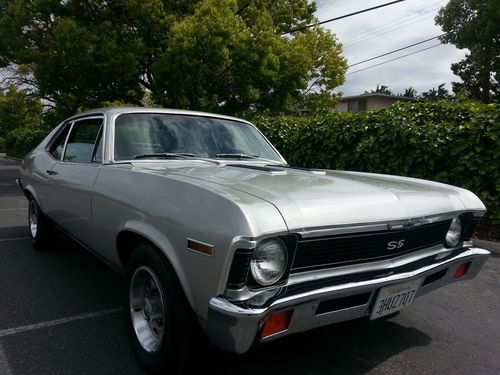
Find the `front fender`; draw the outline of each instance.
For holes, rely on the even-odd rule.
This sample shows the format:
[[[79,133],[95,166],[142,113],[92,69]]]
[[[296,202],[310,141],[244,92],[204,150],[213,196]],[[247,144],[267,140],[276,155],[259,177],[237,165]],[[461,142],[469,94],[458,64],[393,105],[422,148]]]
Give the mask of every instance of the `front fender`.
[[[130,220],[125,222],[122,231],[127,231],[132,232],[146,239],[158,248],[166,257],[172,266],[177,276],[187,298],[191,306],[194,307],[194,303],[189,282],[182,264],[177,255],[171,242],[166,236],[166,235],[148,223],[135,220]]]

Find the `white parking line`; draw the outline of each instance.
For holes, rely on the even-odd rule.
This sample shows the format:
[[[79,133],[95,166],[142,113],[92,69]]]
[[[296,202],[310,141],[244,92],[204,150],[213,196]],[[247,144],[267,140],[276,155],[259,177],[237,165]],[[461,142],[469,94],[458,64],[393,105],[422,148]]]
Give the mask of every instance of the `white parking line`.
[[[0,211],[9,211],[24,210],[28,210],[28,208],[0,208]]]
[[[11,369],[10,368],[2,346],[0,342],[0,375],[12,375]]]
[[[16,237],[16,238],[0,239],[0,242],[6,242],[13,241],[26,240],[30,238],[28,237]]]
[[[0,338],[17,334],[50,327],[68,323],[76,321],[88,319],[102,316],[114,313],[123,311],[122,308],[116,308],[112,309],[102,310],[100,311],[77,315],[70,317],[43,322],[11,328],[0,330]]]

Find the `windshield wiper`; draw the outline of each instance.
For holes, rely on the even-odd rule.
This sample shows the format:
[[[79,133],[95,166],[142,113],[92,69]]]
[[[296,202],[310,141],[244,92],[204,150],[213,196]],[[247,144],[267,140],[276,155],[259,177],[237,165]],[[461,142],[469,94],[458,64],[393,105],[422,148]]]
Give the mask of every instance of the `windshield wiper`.
[[[229,153],[223,153],[215,155],[218,158],[232,158],[251,159],[257,159],[261,157],[257,155],[244,154],[234,153],[235,154]]]
[[[191,153],[173,153],[165,152],[163,153],[151,153],[138,155],[133,158],[136,159],[140,159],[157,157],[174,158],[194,158],[198,157],[195,154]]]

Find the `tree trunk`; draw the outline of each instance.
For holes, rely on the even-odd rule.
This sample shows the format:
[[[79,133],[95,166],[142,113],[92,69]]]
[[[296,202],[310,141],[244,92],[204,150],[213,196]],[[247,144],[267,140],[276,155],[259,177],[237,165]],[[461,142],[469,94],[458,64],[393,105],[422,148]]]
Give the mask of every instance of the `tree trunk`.
[[[480,73],[481,96],[481,101],[486,104],[489,104],[491,101],[490,88],[491,84],[490,79],[491,68],[492,64],[490,52],[488,48],[486,55],[485,62],[482,69]]]
[[[488,71],[484,71],[482,72],[481,73],[481,101],[486,104],[490,103],[491,102],[490,89],[490,72]]]

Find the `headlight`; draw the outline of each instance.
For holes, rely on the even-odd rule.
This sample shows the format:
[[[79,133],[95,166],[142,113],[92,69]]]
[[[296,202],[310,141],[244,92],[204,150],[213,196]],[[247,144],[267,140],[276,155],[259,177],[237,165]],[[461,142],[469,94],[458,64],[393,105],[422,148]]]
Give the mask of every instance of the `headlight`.
[[[252,276],[257,283],[264,286],[272,285],[280,279],[286,271],[288,254],[285,244],[278,237],[261,241],[252,254],[250,267]]]
[[[460,241],[462,230],[461,220],[458,216],[452,220],[452,221],[448,231],[446,235],[446,245],[450,247],[454,247],[457,246]]]

